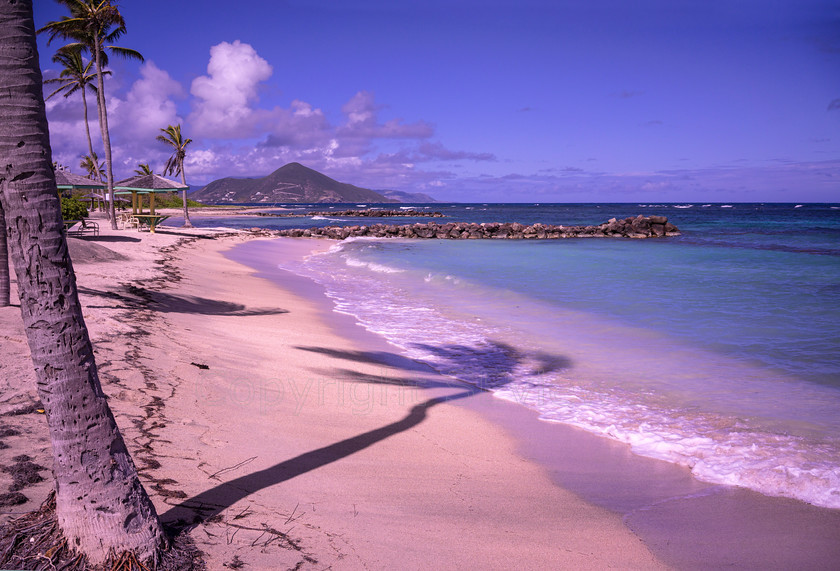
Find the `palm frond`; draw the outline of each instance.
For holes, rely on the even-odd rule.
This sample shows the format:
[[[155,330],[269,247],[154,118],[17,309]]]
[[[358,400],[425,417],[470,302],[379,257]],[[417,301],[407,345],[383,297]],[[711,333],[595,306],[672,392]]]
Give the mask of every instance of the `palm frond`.
[[[133,49],[120,47],[118,46],[109,45],[104,47],[105,49],[111,51],[115,55],[117,55],[125,59],[131,59],[136,60],[141,62],[145,62],[144,57],[138,51]]]

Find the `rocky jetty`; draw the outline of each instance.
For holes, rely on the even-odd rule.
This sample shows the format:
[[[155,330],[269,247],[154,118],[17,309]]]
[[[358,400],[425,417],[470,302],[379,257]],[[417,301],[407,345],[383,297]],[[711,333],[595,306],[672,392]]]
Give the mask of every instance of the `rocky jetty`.
[[[253,214],[258,216],[279,217],[308,217],[315,216],[368,217],[421,217],[442,218],[446,216],[439,212],[429,212],[414,210],[352,210],[332,211],[320,211],[303,213],[293,212],[258,212]]]
[[[477,223],[451,222],[442,224],[433,222],[402,225],[379,224],[346,226],[331,226],[303,229],[287,229],[272,231],[271,235],[294,237],[315,237],[341,240],[351,237],[381,237],[443,239],[549,239],[599,237],[650,238],[680,235],[679,229],[662,216],[639,216],[619,220],[614,218],[598,226],[569,226],[540,224],[526,225],[518,223]]]

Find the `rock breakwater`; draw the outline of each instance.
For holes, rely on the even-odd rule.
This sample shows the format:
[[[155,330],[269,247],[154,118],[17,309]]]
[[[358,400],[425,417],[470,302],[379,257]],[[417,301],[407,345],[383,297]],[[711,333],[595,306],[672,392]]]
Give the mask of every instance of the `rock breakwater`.
[[[446,216],[439,212],[429,212],[414,210],[344,210],[342,211],[316,211],[304,213],[266,212],[257,212],[252,214],[259,216],[278,217],[300,217],[323,216],[336,217],[334,216],[351,217],[421,217],[442,218]]]
[[[680,235],[680,231],[663,216],[639,216],[619,220],[614,218],[597,226],[569,226],[540,224],[525,225],[518,223],[471,223],[461,222],[437,223],[433,222],[398,225],[381,224],[342,226],[333,225],[306,229],[286,229],[271,231],[272,235],[291,237],[314,237],[341,240],[351,237],[382,237],[436,239],[551,239],[597,237],[650,238]]]

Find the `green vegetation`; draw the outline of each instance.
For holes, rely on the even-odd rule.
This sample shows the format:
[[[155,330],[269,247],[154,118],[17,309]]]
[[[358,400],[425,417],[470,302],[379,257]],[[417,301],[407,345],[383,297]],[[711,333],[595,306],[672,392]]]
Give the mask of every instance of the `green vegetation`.
[[[182,197],[180,197],[176,191],[171,193],[156,193],[155,198],[155,204],[156,208],[182,208],[183,204]],[[192,208],[199,207],[205,207],[206,205],[188,198],[187,201],[187,206]]]
[[[61,208],[62,216],[65,221],[74,220],[80,220],[88,217],[89,214],[86,205],[74,197],[61,197]]]

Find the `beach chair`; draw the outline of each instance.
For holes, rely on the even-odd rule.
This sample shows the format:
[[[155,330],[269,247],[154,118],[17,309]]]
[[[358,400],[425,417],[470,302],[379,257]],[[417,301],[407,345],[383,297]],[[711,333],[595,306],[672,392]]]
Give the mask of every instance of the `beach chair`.
[[[68,235],[81,236],[87,233],[93,234],[95,236],[99,236],[99,227],[97,223],[89,219],[83,219],[76,221],[68,221],[64,223],[67,230]]]
[[[118,223],[121,229],[126,229],[130,227],[139,228],[139,220],[129,213],[121,213],[118,218]]]

